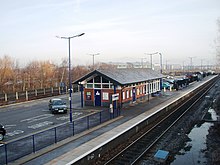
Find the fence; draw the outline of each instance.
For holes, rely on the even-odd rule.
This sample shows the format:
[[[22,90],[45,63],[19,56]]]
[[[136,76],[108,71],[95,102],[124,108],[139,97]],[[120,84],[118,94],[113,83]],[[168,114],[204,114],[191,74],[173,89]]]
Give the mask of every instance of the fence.
[[[101,111],[91,115],[74,120],[73,123],[65,123],[58,126],[53,127],[47,130],[34,134],[12,141],[1,146],[0,147],[0,165],[7,164],[16,160],[22,157],[30,154],[40,150],[46,147],[54,144],[60,141],[79,133],[89,129],[109,120],[119,116],[120,114],[120,109],[118,109],[113,112],[115,113],[110,113],[110,111],[106,110]]]
[[[23,102],[25,101],[38,99],[46,97],[59,95],[62,94],[68,93],[68,88],[66,87],[60,88],[62,87],[52,87],[50,88],[38,89],[26,91],[17,92],[13,93],[0,93],[0,106],[19,102]],[[77,86],[74,86],[73,88],[73,92],[77,92],[79,91]]]

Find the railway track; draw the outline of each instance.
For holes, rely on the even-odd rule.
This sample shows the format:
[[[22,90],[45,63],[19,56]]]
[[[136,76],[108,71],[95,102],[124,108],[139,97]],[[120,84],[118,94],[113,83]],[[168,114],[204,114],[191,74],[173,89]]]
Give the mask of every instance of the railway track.
[[[195,92],[194,96],[190,98],[185,101],[180,105],[176,105],[173,109],[172,113],[166,114],[156,121],[158,122],[151,125],[153,126],[151,127],[143,133],[139,137],[135,139],[128,145],[123,149],[119,151],[118,150],[116,155],[110,158],[106,158],[109,160],[102,160],[98,162],[101,164],[106,164],[104,165],[115,164],[120,165],[131,164],[131,165],[135,164],[139,161],[140,161],[142,157],[148,153],[152,147],[156,145],[158,141],[162,138],[165,133],[169,131],[172,127],[174,125],[189,111],[193,108],[193,107],[213,86],[217,80],[215,80],[208,83],[197,91]]]

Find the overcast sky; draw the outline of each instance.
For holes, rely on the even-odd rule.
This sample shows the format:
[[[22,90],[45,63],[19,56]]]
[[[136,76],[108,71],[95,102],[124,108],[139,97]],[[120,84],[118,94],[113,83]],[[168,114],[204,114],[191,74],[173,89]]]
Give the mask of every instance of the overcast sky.
[[[8,55],[18,60],[22,64],[26,64],[34,60],[50,60],[58,64],[64,58],[68,58],[68,41],[56,38],[55,36],[73,36],[81,33],[85,33],[85,35],[71,40],[71,53],[73,65],[84,64],[92,64],[92,57],[87,54],[93,54],[100,53],[100,55],[95,57],[95,62],[106,62],[139,61],[145,57],[148,62],[150,58],[145,53],[161,52],[163,56],[163,63],[177,63],[186,65],[190,63],[190,57],[193,57],[193,64],[200,64],[203,59],[203,64],[208,63],[214,63],[216,54],[214,41],[218,33],[216,21],[220,16],[220,0],[0,0],[0,57]],[[159,61],[159,55],[153,57],[154,64]]]

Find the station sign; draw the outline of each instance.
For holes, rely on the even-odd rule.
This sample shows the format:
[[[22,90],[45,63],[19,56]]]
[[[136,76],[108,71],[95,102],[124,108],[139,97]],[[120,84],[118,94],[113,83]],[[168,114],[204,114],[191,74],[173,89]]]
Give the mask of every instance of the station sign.
[[[113,101],[119,100],[119,93],[115,93],[117,94],[112,94],[112,101]]]

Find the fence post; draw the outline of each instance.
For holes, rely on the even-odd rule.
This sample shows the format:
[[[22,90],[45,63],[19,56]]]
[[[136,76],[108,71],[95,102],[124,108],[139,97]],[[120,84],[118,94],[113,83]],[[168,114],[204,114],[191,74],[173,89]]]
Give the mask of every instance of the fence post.
[[[26,89],[26,101],[28,101],[28,91]]]
[[[35,89],[35,96],[39,95],[37,93],[37,89]]]
[[[51,93],[53,94],[53,86],[51,89]]]
[[[33,153],[37,152],[36,151],[35,146],[35,140],[34,135],[32,135],[33,143]]]
[[[18,92],[16,92],[16,100],[18,100]]]
[[[89,116],[87,116],[87,129],[89,129]]]
[[[7,149],[7,144],[5,144],[5,164],[8,164],[8,160]]]
[[[73,137],[75,135],[75,131],[74,124],[74,120],[72,124],[73,128]]]
[[[46,93],[46,91],[44,87],[44,96]]]
[[[101,113],[103,112],[100,112],[100,125],[102,121],[102,119],[101,116],[102,118]]]
[[[5,102],[7,102],[8,101],[7,94],[6,92],[5,94]]]
[[[59,86],[58,88],[58,94],[60,95],[61,94],[61,90]]]
[[[57,143],[57,131],[55,126],[55,143]]]

